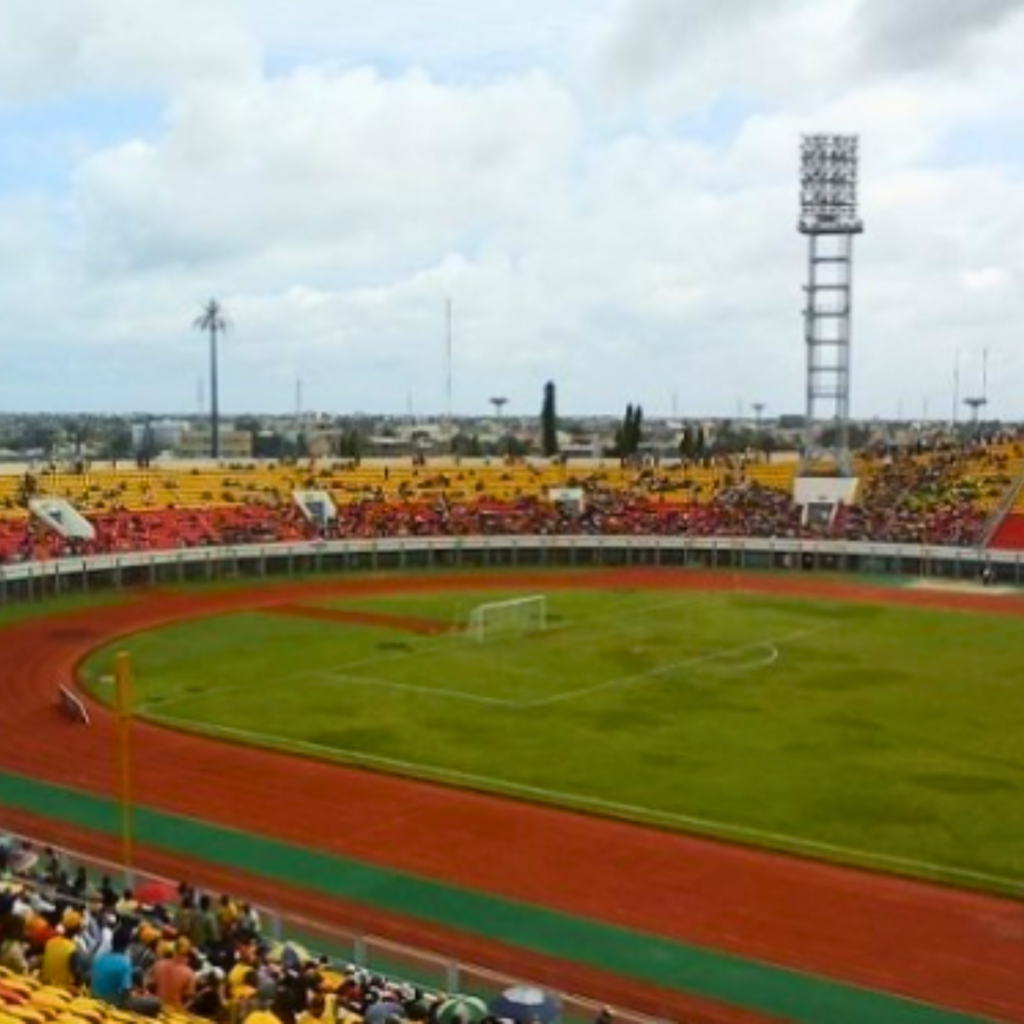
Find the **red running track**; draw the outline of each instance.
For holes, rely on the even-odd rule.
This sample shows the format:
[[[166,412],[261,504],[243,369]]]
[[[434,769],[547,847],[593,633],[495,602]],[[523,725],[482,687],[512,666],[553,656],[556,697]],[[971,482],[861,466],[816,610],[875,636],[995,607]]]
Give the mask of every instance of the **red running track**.
[[[1024,1022],[1024,909],[1013,901],[810,861],[506,799],[217,742],[137,723],[137,799],[143,804],[536,904],[998,1019]],[[92,730],[70,729],[54,710],[58,683],[69,681],[84,654],[115,637],[178,620],[325,596],[394,592],[411,588],[480,588],[484,577],[430,577],[422,580],[374,578],[267,587],[246,591],[143,593],[130,603],[30,621],[4,630],[0,661],[3,736],[0,763],[8,769],[109,796],[116,792],[112,758],[95,756],[114,737],[110,714],[96,708]],[[1024,600],[872,588],[833,582],[634,569],[585,574],[501,575],[500,587],[596,586],[729,588],[1024,614]],[[337,793],[344,813],[324,814],[326,793]],[[672,1008],[659,1001],[660,1015],[692,1006],[681,999]],[[444,841],[408,841],[417,831]],[[750,1021],[749,1013],[715,1018]],[[637,990],[637,1008],[651,1002]]]

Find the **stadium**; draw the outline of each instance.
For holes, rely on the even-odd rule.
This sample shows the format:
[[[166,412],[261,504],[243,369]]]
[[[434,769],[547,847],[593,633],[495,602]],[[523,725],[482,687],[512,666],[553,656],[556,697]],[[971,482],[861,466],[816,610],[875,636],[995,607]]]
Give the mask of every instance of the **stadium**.
[[[340,958],[439,991],[490,999],[523,980],[559,994],[565,1019],[586,1018],[607,1003],[622,1017],[688,1020],[1015,1020],[1021,854],[1014,838],[1015,751],[996,737],[1016,711],[1012,689],[988,685],[1014,673],[1024,558],[1016,542],[1024,458],[1019,440],[1000,440],[896,459],[857,458],[863,500],[825,527],[804,525],[792,496],[797,466],[751,465],[743,482],[723,485],[730,467],[543,464],[336,465],[102,469],[40,477],[35,497],[51,520],[96,524],[92,540],[64,536],[18,504],[13,473],[4,530],[34,557],[3,563],[4,819],[10,832],[67,849],[82,863],[123,864],[129,806],[132,869],[256,902],[288,934]],[[118,717],[116,678],[124,652],[136,666],[133,717]],[[896,541],[863,525],[891,519],[894,478],[906,481]],[[586,499],[570,508],[544,500],[548,490],[582,489]],[[309,514],[309,504],[335,508],[327,523]],[[968,972],[947,971],[949,958],[965,956]]]
[[[0,1024],[1024,1024],[1023,828],[1024,428],[1013,402],[1024,363],[1004,340],[1020,317],[1021,206],[1019,4],[900,6],[873,0],[716,5],[698,0],[497,0],[409,5],[349,0],[331,15],[311,0],[157,4],[55,0],[0,8],[0,211],[0,292],[5,340],[0,389]],[[869,155],[867,240],[860,205],[860,130]]]

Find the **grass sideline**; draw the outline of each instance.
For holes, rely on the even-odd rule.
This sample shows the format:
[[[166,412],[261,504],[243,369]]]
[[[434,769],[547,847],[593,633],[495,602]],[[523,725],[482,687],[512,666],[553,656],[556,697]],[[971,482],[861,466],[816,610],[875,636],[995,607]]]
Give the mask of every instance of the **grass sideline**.
[[[430,638],[387,629],[253,613],[184,624],[122,640],[140,664],[140,697],[154,720],[212,735],[585,810],[989,891],[1015,891],[1024,865],[1010,826],[1024,773],[1018,734],[1005,723],[1023,720],[1024,699],[1011,684],[1024,644],[1010,621],[981,615],[759,596],[623,590],[549,592],[550,633],[477,645],[456,633]],[[317,602],[319,607],[389,612],[455,623],[475,600],[498,600],[502,592],[489,589],[477,595],[442,593]],[[90,658],[85,675],[99,693],[111,650]],[[763,647],[759,659],[743,651]]]

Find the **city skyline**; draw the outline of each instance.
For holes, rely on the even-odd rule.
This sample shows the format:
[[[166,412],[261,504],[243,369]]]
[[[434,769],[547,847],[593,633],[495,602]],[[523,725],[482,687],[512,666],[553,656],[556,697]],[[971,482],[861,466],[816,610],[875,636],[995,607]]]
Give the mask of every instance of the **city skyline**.
[[[652,415],[731,416],[764,402],[769,415],[803,412],[804,352],[800,311],[805,255],[797,230],[799,139],[802,132],[853,132],[861,135],[861,204],[868,231],[858,242],[853,324],[852,417],[952,417],[954,399],[980,394],[987,359],[988,417],[1024,419],[1024,120],[1024,75],[1015,52],[1024,40],[1024,4],[1015,0],[829,1],[585,0],[401,3],[225,0],[163,4],[146,0],[50,0],[45,8],[16,0],[0,7],[0,411],[197,410],[199,380],[209,398],[205,341],[190,325],[211,296],[223,302],[232,325],[220,349],[222,411],[289,412],[300,378],[308,408],[336,412],[446,413],[446,302],[454,304],[452,412],[485,415],[494,394],[508,396],[508,416],[539,412],[543,382],[555,380],[562,414],[616,413],[630,400]]]

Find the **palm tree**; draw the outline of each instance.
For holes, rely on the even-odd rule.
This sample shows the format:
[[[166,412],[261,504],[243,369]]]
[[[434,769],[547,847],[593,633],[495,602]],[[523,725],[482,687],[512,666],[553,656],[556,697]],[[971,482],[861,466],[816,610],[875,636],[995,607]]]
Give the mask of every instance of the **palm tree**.
[[[209,333],[210,343],[211,413],[210,411],[211,449],[212,456],[215,460],[220,458],[219,429],[217,335],[227,330],[228,324],[222,306],[212,297],[204,306],[202,314],[194,320],[193,328]]]

